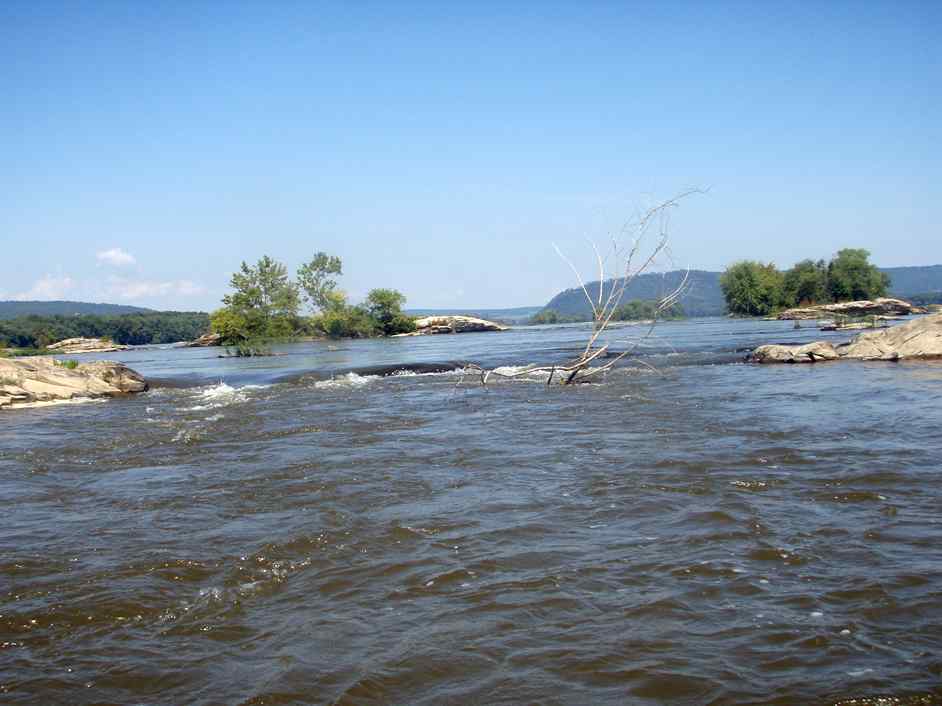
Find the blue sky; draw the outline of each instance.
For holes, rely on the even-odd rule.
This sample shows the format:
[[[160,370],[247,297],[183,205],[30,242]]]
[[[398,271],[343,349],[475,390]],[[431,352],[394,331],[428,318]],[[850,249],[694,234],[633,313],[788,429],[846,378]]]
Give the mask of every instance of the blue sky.
[[[355,300],[373,286],[397,287],[414,307],[537,306],[576,281],[552,248],[554,242],[591,276],[586,236],[601,242],[641,205],[694,186],[710,192],[685,201],[671,223],[676,264],[717,270],[740,258],[771,260],[784,267],[806,257],[827,258],[843,246],[867,247],[879,265],[942,264],[942,115],[942,2],[472,3],[5,2],[0,5],[0,298],[81,299],[180,309],[214,309],[239,263],[268,254],[295,268],[319,249],[343,257],[343,286]]]

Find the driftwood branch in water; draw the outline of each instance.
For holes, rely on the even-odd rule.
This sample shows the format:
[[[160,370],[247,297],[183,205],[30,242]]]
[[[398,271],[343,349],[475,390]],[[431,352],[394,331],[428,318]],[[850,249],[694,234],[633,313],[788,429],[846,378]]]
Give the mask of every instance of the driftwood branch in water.
[[[669,255],[669,224],[671,211],[678,206],[681,200],[703,190],[691,189],[660,203],[643,212],[637,220],[626,223],[619,234],[624,244],[619,244],[619,237],[613,237],[610,255],[604,258],[593,242],[589,241],[595,256],[600,275],[598,296],[594,299],[575,265],[554,245],[556,252],[573,271],[592,312],[592,329],[581,355],[572,361],[547,365],[532,365],[510,371],[484,369],[476,365],[467,366],[469,370],[479,372],[482,385],[486,385],[491,375],[503,378],[513,378],[548,372],[547,385],[559,374],[563,386],[582,382],[611,370],[616,364],[631,354],[652,335],[655,326],[662,314],[676,304],[688,287],[690,269],[686,270],[679,284],[658,301],[654,317],[644,334],[625,350],[607,360],[604,364],[592,367],[592,363],[608,352],[608,345],[599,345],[600,338],[611,324],[628,288],[634,279],[647,271],[664,255]],[[611,286],[607,296],[603,295],[606,278],[605,261],[612,261]],[[650,250],[645,249],[646,240],[650,245]]]

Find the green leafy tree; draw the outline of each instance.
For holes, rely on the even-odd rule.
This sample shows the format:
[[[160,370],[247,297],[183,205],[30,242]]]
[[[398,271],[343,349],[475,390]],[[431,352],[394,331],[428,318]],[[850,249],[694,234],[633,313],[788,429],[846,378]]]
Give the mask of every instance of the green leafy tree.
[[[784,304],[783,276],[772,263],[765,264],[753,261],[740,261],[728,267],[721,277],[720,284],[730,313],[748,315],[768,315]]]
[[[342,274],[342,264],[340,258],[323,252],[317,252],[311,261],[302,265],[297,272],[298,283],[303,293],[304,297],[313,308],[323,311],[329,308],[332,302],[331,296],[335,291],[337,283],[333,276]]]
[[[798,263],[784,273],[783,282],[785,305],[790,306],[796,306],[802,304],[819,304],[828,302],[830,298],[828,287],[828,269],[826,264],[822,259],[817,262],[807,259]]]
[[[223,297],[223,302],[228,306],[243,309],[253,309],[259,311],[266,320],[276,317],[297,317],[300,305],[300,298],[298,288],[288,277],[286,267],[268,256],[263,256],[255,266],[249,266],[243,261],[240,271],[233,274],[229,285],[236,291]]]
[[[214,312],[211,319],[214,331],[220,334],[224,343],[236,344],[274,338],[282,338],[294,335],[302,326],[299,318],[300,298],[298,286],[288,278],[286,266],[265,255],[252,267],[243,262],[239,271],[233,274],[229,284],[235,291],[223,297],[224,309]]]
[[[869,252],[865,249],[841,249],[828,265],[828,284],[831,297],[835,302],[878,298],[885,295],[890,284],[890,277],[869,262]]]
[[[365,306],[370,315],[377,323],[379,329],[383,335],[390,335],[415,331],[414,319],[404,314],[401,309],[406,301],[406,297],[396,290],[379,288],[372,290],[368,293]]]

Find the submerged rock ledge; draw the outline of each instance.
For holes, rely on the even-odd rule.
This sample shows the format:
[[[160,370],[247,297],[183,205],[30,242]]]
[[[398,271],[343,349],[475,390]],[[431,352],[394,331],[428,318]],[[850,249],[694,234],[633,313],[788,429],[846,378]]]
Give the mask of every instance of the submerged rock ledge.
[[[146,391],[149,385],[140,374],[120,363],[111,361],[96,361],[80,364],[73,368],[65,367],[62,362],[51,357],[19,359],[0,359],[0,409],[80,399],[102,398]]]
[[[751,355],[753,361],[761,363],[808,363],[844,359],[897,361],[902,360],[942,358],[942,313],[931,315],[883,330],[859,334],[848,343],[836,346],[828,342],[820,341],[797,346],[777,345],[765,345],[755,349]]]

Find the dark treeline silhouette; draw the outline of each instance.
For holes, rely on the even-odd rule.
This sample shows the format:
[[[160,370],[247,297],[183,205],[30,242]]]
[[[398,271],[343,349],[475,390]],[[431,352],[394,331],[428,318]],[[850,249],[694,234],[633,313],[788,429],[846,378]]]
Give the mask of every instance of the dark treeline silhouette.
[[[63,339],[76,337],[109,338],[116,343],[132,345],[171,343],[196,338],[209,330],[209,315],[201,312],[152,312],[107,316],[92,315],[56,316],[29,315],[0,321],[0,345],[17,348],[40,348]]]

